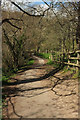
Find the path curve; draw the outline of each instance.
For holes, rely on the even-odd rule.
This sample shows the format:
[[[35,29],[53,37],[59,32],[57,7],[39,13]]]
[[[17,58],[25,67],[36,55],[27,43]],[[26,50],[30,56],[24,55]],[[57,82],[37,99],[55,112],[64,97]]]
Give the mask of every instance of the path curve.
[[[39,57],[35,56],[32,57],[38,60],[38,64],[41,65],[45,64],[45,60]]]
[[[11,118],[77,118],[78,114],[77,110],[78,108],[76,106],[77,102],[77,98],[75,94],[71,96],[67,96],[65,97],[56,95],[51,89],[48,85],[48,81],[50,80],[45,79],[41,81],[36,81],[33,79],[37,78],[38,78],[44,75],[46,71],[45,70],[43,67],[43,66],[45,63],[45,61],[41,58],[34,56],[34,58],[38,60],[38,65],[40,66],[29,70],[23,71],[25,72],[20,73],[16,76],[16,80],[17,78],[18,82],[20,81],[25,81],[21,83],[23,84],[19,84],[16,86],[17,92],[17,93],[11,95],[8,102],[8,117]],[[63,91],[60,92],[66,91],[67,88],[64,86],[66,85],[61,85],[64,87],[60,88],[62,86],[58,86],[57,90],[59,89],[63,90]],[[32,78],[34,82],[25,82],[28,81]],[[72,100],[75,104],[74,106],[72,102]],[[76,101],[74,101],[75,99],[76,97]],[[64,90],[62,89],[66,89],[65,90]],[[74,109],[75,106],[76,108]],[[66,106],[67,105],[69,106]]]

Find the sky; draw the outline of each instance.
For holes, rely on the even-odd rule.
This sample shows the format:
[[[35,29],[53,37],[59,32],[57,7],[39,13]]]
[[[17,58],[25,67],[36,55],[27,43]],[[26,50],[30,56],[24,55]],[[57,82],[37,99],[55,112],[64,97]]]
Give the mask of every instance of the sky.
[[[23,9],[26,8],[26,5],[32,6],[36,5],[40,5],[41,7],[45,9],[49,7],[41,0],[12,0],[12,1],[16,2],[20,2],[18,3],[23,2],[24,4],[24,6],[21,6]],[[9,2],[10,0],[2,0],[2,7],[4,2],[4,8],[7,9],[7,8],[10,9],[14,10],[14,8],[17,9],[16,7]],[[76,2],[80,1],[80,0],[43,0],[45,1],[49,4],[51,1],[60,2],[67,2],[65,1],[72,2]],[[30,3],[28,5],[28,2],[32,2]]]
[[[23,3],[28,2],[32,2],[35,3],[33,2],[38,3],[45,3],[41,0],[12,0],[15,2],[25,2]],[[2,0],[2,4],[4,2],[10,1],[8,0]],[[47,2],[52,1],[50,0],[44,0]]]
[[[42,2],[43,4],[43,1],[41,0],[14,0],[12,1],[23,2],[21,1],[26,2],[30,2],[41,3]],[[55,1],[60,2],[58,1],[63,2],[67,2],[65,1],[72,2],[76,2],[80,1],[80,0],[44,0],[47,2],[51,1]],[[8,0],[2,0],[2,2],[5,1],[10,1]]]
[[[49,7],[41,0],[12,0],[15,2],[20,2],[18,3],[23,2],[24,4],[25,5],[20,7],[24,8],[22,9],[26,8],[26,5],[30,6],[39,5],[43,8],[45,9]],[[13,5],[11,4],[9,0],[2,0],[2,7],[4,5],[4,8],[7,9],[7,8],[10,9],[14,10],[14,8],[18,9]],[[47,0],[45,1],[49,4],[50,3],[49,0]],[[30,2],[29,4],[27,3]],[[5,4],[3,4],[3,3],[4,3]]]

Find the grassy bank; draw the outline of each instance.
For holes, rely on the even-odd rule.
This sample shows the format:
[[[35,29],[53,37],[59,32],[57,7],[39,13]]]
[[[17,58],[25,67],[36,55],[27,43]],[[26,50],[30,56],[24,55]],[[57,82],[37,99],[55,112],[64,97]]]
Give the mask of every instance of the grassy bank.
[[[42,58],[49,59],[49,56],[52,54],[50,53],[36,53],[36,55]]]
[[[32,58],[28,60],[26,64],[25,62],[25,65],[18,68],[14,69],[10,71],[6,74],[3,73],[2,76],[2,81],[3,85],[6,84],[8,84],[10,81],[11,77],[17,76],[16,75],[18,71],[23,69],[27,69],[28,67],[29,66],[34,64],[34,60]]]
[[[56,62],[55,63],[52,59],[51,61],[51,55],[53,60],[55,55],[56,56],[55,54],[47,53],[37,53],[36,55],[40,57],[48,60],[47,65],[51,65],[56,68],[57,67],[59,67],[60,63]],[[55,60],[58,61],[58,59]]]

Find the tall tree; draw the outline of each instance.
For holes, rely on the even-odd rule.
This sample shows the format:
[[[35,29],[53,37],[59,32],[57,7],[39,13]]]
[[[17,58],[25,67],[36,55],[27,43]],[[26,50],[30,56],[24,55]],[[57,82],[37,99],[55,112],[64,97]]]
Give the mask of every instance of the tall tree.
[[[80,1],[76,4],[78,4],[77,15],[78,13],[78,22],[76,34],[76,40],[78,49],[80,50]]]

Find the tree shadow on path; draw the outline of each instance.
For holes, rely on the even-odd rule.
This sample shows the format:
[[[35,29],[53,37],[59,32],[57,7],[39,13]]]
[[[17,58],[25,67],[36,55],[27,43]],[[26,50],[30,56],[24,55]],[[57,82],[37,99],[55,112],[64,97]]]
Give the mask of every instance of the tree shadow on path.
[[[27,83],[39,81],[46,79],[52,76],[56,73],[60,71],[63,67],[61,64],[59,67],[54,69],[48,73],[43,76],[39,77],[40,78],[27,79],[17,80],[19,79],[13,79],[17,81],[14,82],[11,82],[7,84],[10,85],[17,85]]]

